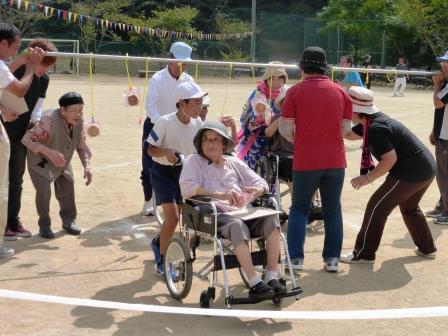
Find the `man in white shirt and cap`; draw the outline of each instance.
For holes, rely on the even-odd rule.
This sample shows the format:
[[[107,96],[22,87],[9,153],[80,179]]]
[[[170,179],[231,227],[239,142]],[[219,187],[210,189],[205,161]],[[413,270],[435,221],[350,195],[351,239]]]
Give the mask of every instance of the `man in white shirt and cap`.
[[[168,57],[179,60],[179,63],[170,63],[163,69],[157,72],[150,78],[145,102],[147,117],[144,122],[142,141],[142,166],[141,177],[145,200],[141,214],[145,216],[154,214],[154,210],[152,207],[152,186],[150,178],[150,170],[153,164],[153,160],[147,153],[148,144],[146,141],[156,121],[162,116],[172,113],[176,111],[176,98],[174,94],[176,87],[180,84],[186,82],[194,82],[193,78],[185,72],[188,65],[181,63],[186,60],[191,60],[191,56],[192,48],[184,42],[176,42],[171,45]]]

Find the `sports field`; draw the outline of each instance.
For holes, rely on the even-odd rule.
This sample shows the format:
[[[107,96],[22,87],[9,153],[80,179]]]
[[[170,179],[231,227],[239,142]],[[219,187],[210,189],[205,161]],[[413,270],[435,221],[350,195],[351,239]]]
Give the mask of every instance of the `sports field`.
[[[141,127],[138,122],[141,108],[126,108],[122,95],[127,86],[126,78],[96,77],[94,84],[94,115],[101,125],[101,136],[87,139],[93,151],[94,179],[88,188],[83,183],[81,165],[76,155],[73,161],[76,178],[78,221],[84,232],[78,237],[65,235],[61,229],[56,199],[52,201],[53,228],[58,231],[54,240],[45,240],[36,235],[14,242],[5,242],[6,246],[15,248],[16,254],[13,258],[1,261],[0,289],[5,289],[76,298],[179,307],[198,307],[199,293],[209,285],[194,278],[191,294],[182,303],[171,299],[163,282],[154,273],[154,260],[149,246],[151,238],[157,233],[157,226],[151,217],[139,216],[144,195],[140,186],[141,154]],[[193,316],[106,309],[0,298],[1,335],[230,335],[422,335],[445,335],[448,317],[425,317],[410,319],[377,319],[374,311],[367,320],[310,320]],[[339,274],[327,274],[322,268],[323,228],[317,224],[309,233],[306,243],[305,270],[300,273],[299,283],[304,292],[301,300],[285,299],[281,309],[285,311],[334,311],[447,306],[448,238],[444,226],[429,224],[439,249],[436,260],[427,260],[414,255],[412,242],[398,211],[394,211],[387,222],[381,246],[374,265],[341,265]],[[391,97],[392,87],[373,88],[376,94],[376,105],[384,112],[406,124],[427,146],[433,118],[432,91],[408,89],[404,98]],[[346,143],[348,165],[343,193],[344,237],[344,253],[351,249],[362,220],[364,208],[370,195],[381,181],[355,192],[348,181],[358,174],[361,151],[359,142]],[[255,84],[248,81],[204,78],[197,81],[212,97],[209,118],[215,118],[224,111],[238,118],[243,104]],[[85,96],[85,119],[91,119],[88,78],[52,76],[44,108],[56,108],[58,99],[66,91],[78,91]],[[21,216],[25,227],[38,231],[34,202],[34,189],[26,175]],[[439,197],[435,181],[421,203],[424,211],[431,209]],[[230,272],[236,296],[245,291],[237,271]],[[279,310],[268,301],[257,305],[233,307],[237,309]],[[225,308],[223,294],[219,291],[212,308]],[[201,248],[200,259],[204,261],[209,245]],[[135,84],[145,86],[143,81],[135,80]]]

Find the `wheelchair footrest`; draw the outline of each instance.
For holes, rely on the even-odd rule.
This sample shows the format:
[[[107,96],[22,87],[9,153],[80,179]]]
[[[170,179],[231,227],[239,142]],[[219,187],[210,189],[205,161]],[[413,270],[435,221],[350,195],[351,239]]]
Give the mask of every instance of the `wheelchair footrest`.
[[[231,296],[226,299],[226,304],[234,305],[243,304],[254,304],[269,300],[278,300],[283,298],[297,296],[304,292],[302,290],[300,287],[297,287],[292,289],[292,290],[288,292],[275,295],[272,298],[268,299],[255,299],[247,297],[242,298],[238,298]]]
[[[266,265],[267,261],[267,257],[265,249],[261,251],[257,251],[251,252],[252,261],[254,266],[261,265]],[[241,266],[240,265],[237,259],[236,255],[224,255],[224,260],[226,269],[231,269],[238,268]],[[216,255],[215,257],[214,255],[214,266],[213,271],[218,271],[223,269],[220,255]]]
[[[274,299],[280,299],[282,298],[295,296],[299,295],[303,293],[303,290],[300,288],[302,287],[294,287],[296,288],[292,288],[291,291],[285,292],[287,293],[278,294],[274,296]]]

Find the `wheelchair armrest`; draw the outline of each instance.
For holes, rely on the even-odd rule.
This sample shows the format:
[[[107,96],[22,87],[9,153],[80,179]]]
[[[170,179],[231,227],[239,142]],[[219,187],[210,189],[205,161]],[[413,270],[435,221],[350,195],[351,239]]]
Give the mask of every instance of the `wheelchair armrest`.
[[[212,198],[207,196],[200,195],[196,195],[189,198],[185,199],[186,202],[191,204],[194,205],[206,203],[208,203],[212,201]]]
[[[270,193],[266,193],[256,198],[252,203],[252,205],[256,207],[259,206],[261,206],[269,208],[277,209],[278,207],[277,203],[274,196]]]
[[[262,195],[256,198],[258,199],[255,200],[266,200],[266,201],[270,200],[271,196],[272,197],[274,196],[270,193],[266,193]]]

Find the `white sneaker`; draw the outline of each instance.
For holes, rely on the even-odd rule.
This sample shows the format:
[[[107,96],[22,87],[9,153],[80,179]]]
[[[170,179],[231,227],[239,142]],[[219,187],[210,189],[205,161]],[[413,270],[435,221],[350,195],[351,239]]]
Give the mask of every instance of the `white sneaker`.
[[[435,259],[436,257],[436,252],[431,253],[427,254],[426,254],[422,252],[417,248],[414,249],[415,254],[424,258],[431,259]]]
[[[332,273],[337,273],[339,269],[338,266],[338,258],[334,257],[330,258],[328,258],[328,259],[324,261],[324,267],[325,271]]]
[[[374,262],[374,260],[363,259],[359,259],[355,258],[353,253],[348,253],[350,254],[342,255],[341,254],[340,261],[344,263],[355,264],[373,264]]]
[[[152,200],[148,201],[144,201],[143,206],[141,213],[142,216],[152,216],[154,215],[154,211],[152,203]]]
[[[291,266],[293,271],[302,271],[304,268],[304,260],[299,258],[300,259],[291,259]],[[286,258],[282,259],[282,264],[285,265],[285,268],[288,268],[288,264]]]
[[[14,255],[14,250],[10,248],[2,247],[0,249],[0,258],[6,258],[10,257]]]

